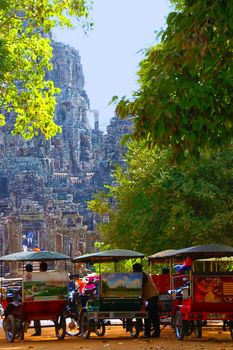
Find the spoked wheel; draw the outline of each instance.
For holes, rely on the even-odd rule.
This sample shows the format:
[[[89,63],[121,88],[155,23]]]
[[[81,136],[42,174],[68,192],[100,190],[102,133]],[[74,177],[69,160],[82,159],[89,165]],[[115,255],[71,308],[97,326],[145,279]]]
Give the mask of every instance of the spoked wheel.
[[[201,338],[202,336],[202,321],[198,320],[197,321],[193,321],[193,330],[194,334],[197,338]]]
[[[63,315],[60,315],[55,323],[55,329],[56,335],[59,340],[63,340],[66,334],[66,323],[65,319]]]
[[[136,338],[138,337],[141,330],[141,326],[139,322],[138,321],[140,320],[135,320],[137,321],[131,321],[130,326],[130,331],[131,337]]]
[[[181,341],[184,339],[184,329],[183,322],[181,316],[180,311],[177,311],[175,315],[174,323],[174,327],[176,338]]]
[[[16,321],[16,327],[17,331],[16,334],[16,338],[21,339],[19,340],[24,340],[24,333],[25,325],[23,321]]]
[[[19,335],[20,340],[24,340],[24,330],[22,329]]]
[[[83,311],[81,315],[80,325],[81,329],[81,333],[82,337],[86,339],[90,337],[90,327],[88,315],[87,311]]]
[[[233,340],[233,321],[229,321],[229,328],[231,337]]]
[[[67,316],[65,317],[66,325],[66,334],[70,336],[79,336],[81,333],[80,325],[78,320],[74,317]]]
[[[5,333],[6,339],[7,341],[11,343],[14,342],[15,338],[17,334],[17,327],[16,323],[15,318],[13,315],[9,315],[4,319],[3,324],[3,328]]]
[[[104,320],[95,320],[95,332],[97,336],[104,336],[106,331],[106,329],[105,325]]]
[[[182,323],[184,336],[190,336],[192,333],[194,329],[193,324],[192,322],[186,320],[182,320]]]

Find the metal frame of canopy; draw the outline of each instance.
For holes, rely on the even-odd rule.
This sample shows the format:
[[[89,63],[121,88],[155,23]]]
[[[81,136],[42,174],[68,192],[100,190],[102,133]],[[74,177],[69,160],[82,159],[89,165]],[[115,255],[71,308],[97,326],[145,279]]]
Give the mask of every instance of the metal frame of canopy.
[[[114,262],[115,264],[115,271],[116,269],[116,263],[120,261],[125,260],[140,258],[142,260],[145,256],[145,254],[131,250],[119,249],[114,249],[112,250],[108,250],[100,252],[82,255],[72,259],[73,264],[74,263],[99,263],[99,271],[100,269],[100,265],[101,263]]]
[[[190,247],[174,250],[165,250],[154,254],[149,256],[148,260],[152,262],[157,262],[174,258],[184,258],[188,256],[192,258],[192,259],[209,258],[217,258],[228,257],[233,256],[233,247],[225,245],[217,244],[207,244],[205,245],[201,245]]]

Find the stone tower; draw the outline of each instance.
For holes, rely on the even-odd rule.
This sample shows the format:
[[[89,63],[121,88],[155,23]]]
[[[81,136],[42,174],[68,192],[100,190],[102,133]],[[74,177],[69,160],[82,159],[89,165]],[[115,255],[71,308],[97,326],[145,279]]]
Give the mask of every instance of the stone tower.
[[[99,115],[97,110],[90,110],[88,97],[84,87],[84,76],[78,51],[62,43],[53,42],[53,71],[48,73],[48,78],[54,81],[56,87],[62,89],[57,98],[55,121],[62,127],[62,133],[47,141],[41,137],[36,137],[26,142],[22,137],[12,136],[11,132],[15,117],[11,115],[7,116],[7,125],[0,129],[0,255],[22,250],[25,238],[27,243],[27,249],[32,249],[34,245],[38,245],[41,249],[58,251],[73,256],[93,251],[95,241],[99,239],[96,229],[96,217],[87,208],[86,201],[92,199],[94,193],[104,189],[104,186],[112,182],[111,173],[113,168],[116,163],[124,165],[123,157],[125,150],[119,143],[123,135],[131,131],[132,125],[129,120],[121,120],[116,116],[111,119],[105,136],[99,128]],[[87,115],[94,115],[94,127],[92,130]]]
[[[62,133],[48,141],[41,137],[36,137],[29,141],[25,141],[22,137],[12,136],[11,131],[14,120],[13,114],[7,117],[7,126],[0,129],[0,207],[1,211],[0,228],[1,255],[22,250],[22,240],[26,237],[28,241],[28,249],[32,249],[34,245],[39,245],[42,249],[59,251],[73,256],[77,254],[86,252],[88,245],[88,231],[86,225],[83,225],[83,218],[79,213],[80,203],[75,203],[73,199],[74,195],[74,188],[86,172],[90,170],[90,160],[92,156],[91,145],[91,129],[87,117],[87,112],[89,108],[89,101],[84,86],[84,78],[79,55],[77,51],[64,44],[53,42],[53,71],[48,74],[48,78],[53,80],[56,86],[62,90],[57,99],[57,103],[55,121],[62,126]]]

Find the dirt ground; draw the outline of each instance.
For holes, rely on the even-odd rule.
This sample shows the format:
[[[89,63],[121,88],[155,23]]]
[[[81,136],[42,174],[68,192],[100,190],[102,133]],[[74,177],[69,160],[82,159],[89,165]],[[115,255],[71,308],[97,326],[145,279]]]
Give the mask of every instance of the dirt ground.
[[[19,341],[17,340],[13,343],[7,343],[1,324],[0,326],[0,350],[14,349],[15,350],[32,350],[34,349],[43,350],[105,350],[160,350],[228,350],[233,349],[233,341],[231,338],[229,331],[223,332],[220,327],[207,327],[203,329],[203,337],[199,339],[192,335],[188,337],[185,337],[183,341],[178,341],[175,337],[174,331],[168,327],[164,328],[161,333],[161,337],[157,339],[144,339],[141,337],[134,339],[120,326],[108,326],[104,337],[99,337],[92,333],[89,339],[83,339],[80,337],[72,337],[66,336],[64,340],[58,340],[55,335],[55,331],[53,327],[42,329],[42,336],[38,337],[30,337],[34,330],[30,328],[25,335],[24,341]]]

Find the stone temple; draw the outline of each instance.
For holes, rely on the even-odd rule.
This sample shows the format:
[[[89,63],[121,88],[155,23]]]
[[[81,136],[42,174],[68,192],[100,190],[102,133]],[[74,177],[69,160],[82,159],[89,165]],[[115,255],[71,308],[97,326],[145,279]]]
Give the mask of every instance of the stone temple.
[[[99,118],[98,111],[90,109],[89,99],[84,87],[84,76],[78,51],[62,43],[53,42],[53,71],[48,73],[48,78],[54,81],[56,86],[61,89],[61,93],[57,98],[55,121],[62,126],[62,133],[47,141],[40,136],[27,141],[18,136],[12,136],[11,132],[15,117],[11,115],[7,116],[7,125],[0,129],[0,254],[3,255],[25,249],[29,250],[37,245],[42,249],[62,252],[73,257],[84,253],[93,251],[95,241],[100,239],[96,230],[96,219],[93,213],[89,212],[86,205],[86,201],[91,199],[94,193],[103,189],[105,184],[110,184],[112,167],[116,163],[123,163],[122,154],[126,151],[119,144],[122,136],[130,131],[132,126],[129,120],[119,120],[116,116],[112,118],[105,134],[99,128]],[[92,128],[90,124],[90,115],[94,122]]]

